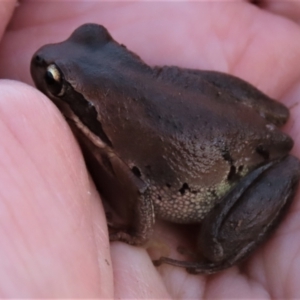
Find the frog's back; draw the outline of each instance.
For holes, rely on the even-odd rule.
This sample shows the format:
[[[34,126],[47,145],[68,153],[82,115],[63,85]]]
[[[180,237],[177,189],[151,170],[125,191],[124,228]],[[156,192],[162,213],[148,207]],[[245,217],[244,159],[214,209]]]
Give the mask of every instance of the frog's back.
[[[148,137],[155,141],[154,147],[161,145],[161,150],[168,158],[169,164],[172,157],[174,161],[174,167],[185,169],[184,165],[190,162],[190,166],[186,168],[189,172],[196,171],[191,175],[192,179],[209,170],[214,170],[217,165],[220,172],[223,164],[231,169],[230,177],[234,178],[237,172],[245,173],[245,169],[251,169],[266,160],[272,160],[287,154],[292,147],[293,143],[291,139],[274,125],[257,113],[257,111],[234,98],[231,94],[216,88],[206,81],[200,81],[197,90],[190,89],[188,79],[186,83],[188,88],[184,89],[181,85],[176,85],[172,82],[162,80],[161,84],[157,87],[150,86],[139,100],[143,102],[142,109],[139,114],[145,121],[142,125],[142,129],[145,134],[141,134],[143,138]],[[184,177],[189,176],[185,173]],[[212,178],[207,180],[211,182]],[[205,182],[205,178],[201,182]]]
[[[240,179],[257,166],[267,161],[275,159],[288,153],[293,144],[291,139],[251,108],[233,98],[229,93],[220,91],[208,83],[203,81],[196,90],[186,88],[163,81],[158,89],[151,87],[144,93],[140,99],[143,103],[143,109],[137,114],[145,121],[140,125],[142,139],[138,139],[134,146],[137,150],[136,162],[130,158],[130,164],[138,166],[143,180],[147,181],[149,188],[143,197],[148,197],[155,203],[156,213],[163,218],[177,222],[192,222],[200,221],[220,198],[236,184]]]

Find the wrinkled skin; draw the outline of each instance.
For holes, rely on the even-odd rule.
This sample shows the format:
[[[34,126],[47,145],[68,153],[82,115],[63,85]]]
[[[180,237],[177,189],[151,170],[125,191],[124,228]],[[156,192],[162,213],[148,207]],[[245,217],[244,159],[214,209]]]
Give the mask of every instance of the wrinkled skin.
[[[78,147],[66,123],[54,105],[35,89],[20,83],[0,80],[0,131],[1,141],[0,196],[1,231],[0,238],[0,297],[42,297],[157,298],[203,298],[299,298],[300,254],[300,240],[299,195],[296,199],[279,228],[269,240],[245,262],[213,276],[190,275],[183,269],[165,265],[157,269],[152,265],[150,256],[146,250],[121,243],[108,243],[105,217],[99,196],[90,180]],[[22,1],[3,37],[0,46],[0,77],[19,80],[32,85],[29,73],[29,62],[34,51],[43,44],[65,39],[75,27],[86,22],[98,22],[106,26],[118,40],[143,57],[147,63],[154,65],[176,65],[227,72],[247,80],[274,98],[279,99],[291,108],[291,119],[284,129],[293,137],[295,144],[292,153],[299,157],[299,115],[300,71],[298,67],[300,56],[300,5],[296,2],[278,2],[266,1],[262,10],[245,1],[200,3],[142,3],[106,4],[98,2],[66,2],[59,5],[55,2]],[[178,245],[185,246],[187,242],[176,226],[159,223],[156,227],[155,241],[160,245],[166,243],[172,257],[181,257],[175,250]],[[14,1],[1,1],[0,6],[0,33],[2,33],[12,13]]]

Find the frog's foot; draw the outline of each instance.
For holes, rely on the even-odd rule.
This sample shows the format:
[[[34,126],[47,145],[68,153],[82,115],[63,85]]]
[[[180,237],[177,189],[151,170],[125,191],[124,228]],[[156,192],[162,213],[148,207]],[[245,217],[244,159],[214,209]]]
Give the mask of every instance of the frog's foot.
[[[109,237],[110,241],[120,241],[125,242],[132,245],[139,245],[142,243],[143,239],[138,238],[140,237],[133,236],[126,232],[122,231],[119,231],[115,233],[110,233]]]
[[[207,262],[208,263],[181,261],[177,260],[166,257],[161,257],[157,260],[154,260],[153,263],[155,266],[159,266],[163,264],[167,264],[179,267],[186,268],[186,271],[191,274],[200,274],[198,273],[205,274],[212,274],[227,268],[230,266],[226,264],[225,265]]]
[[[216,272],[229,267],[239,262],[251,254],[259,244],[265,240],[279,222],[293,199],[300,176],[300,164],[299,160],[292,156],[287,156],[281,160],[270,162],[249,173],[246,177],[242,179],[238,185],[224,197],[220,203],[213,209],[205,219],[202,226],[202,230],[198,240],[198,249],[200,249],[206,261],[202,262],[189,262],[179,261],[164,257],[160,258],[155,264],[160,264],[165,263],[187,268],[187,271],[191,273],[204,273],[208,274]]]
[[[137,245],[135,246],[143,245],[149,240],[149,236],[152,234],[152,230],[147,231],[146,233],[141,233],[143,232],[132,234],[122,230],[120,230],[116,232],[110,232],[109,237],[110,241],[120,241],[125,242],[131,245]]]
[[[237,257],[232,257],[232,258],[227,260],[227,261],[216,262],[212,262],[205,260],[201,261],[203,262],[183,261],[177,260],[166,257],[161,257],[157,260],[154,260],[153,263],[155,266],[159,266],[163,264],[167,264],[179,267],[186,268],[186,271],[191,274],[213,274],[228,268],[234,265],[237,261]],[[252,241],[254,242],[248,244],[248,248],[255,247],[256,245],[255,241]],[[249,249],[243,249],[244,251]]]

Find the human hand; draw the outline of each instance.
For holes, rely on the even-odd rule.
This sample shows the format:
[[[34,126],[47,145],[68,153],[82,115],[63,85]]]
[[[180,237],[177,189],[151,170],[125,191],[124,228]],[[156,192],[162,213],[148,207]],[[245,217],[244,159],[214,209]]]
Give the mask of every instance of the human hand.
[[[299,202],[297,197],[283,222],[270,240],[242,264],[212,276],[190,275],[183,269],[165,265],[155,269],[146,250],[121,243],[113,243],[109,246],[105,218],[99,197],[88,175],[78,147],[63,118],[51,102],[33,88],[17,82],[1,81],[0,88],[2,97],[0,103],[2,148],[0,180],[1,192],[0,210],[1,218],[1,252],[0,284],[3,297],[54,297],[147,298],[298,298],[300,293],[297,282],[299,269],[297,265],[300,236],[296,229],[300,225],[297,216]],[[178,65],[185,67],[216,70],[230,73],[249,81],[272,97],[279,99],[291,108],[292,119],[284,129],[295,139],[294,154],[299,156],[298,125],[296,116],[299,109],[296,105],[299,86],[299,70],[295,68],[300,56],[299,30],[297,9],[293,9],[294,23],[290,19],[289,6],[281,7],[270,4],[268,9],[262,10],[246,2],[136,3],[76,2],[22,1],[14,15],[0,46],[0,76],[32,84],[29,73],[29,62],[35,50],[46,43],[64,40],[79,25],[90,22],[103,24],[110,31],[114,38],[142,57],[149,65]],[[166,238],[170,247],[174,249],[181,244],[182,237],[169,226],[163,224],[157,227],[157,236]],[[7,20],[12,1],[0,4],[5,8]],[[0,18],[1,22],[5,26],[5,18]],[[277,11],[279,15],[273,14],[270,10]]]

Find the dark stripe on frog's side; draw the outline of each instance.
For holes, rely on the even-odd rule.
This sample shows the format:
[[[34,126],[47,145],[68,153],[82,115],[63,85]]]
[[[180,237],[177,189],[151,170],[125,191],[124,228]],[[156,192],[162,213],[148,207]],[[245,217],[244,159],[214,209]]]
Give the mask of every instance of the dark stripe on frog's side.
[[[68,83],[64,81],[65,90],[66,88],[65,95],[67,96],[61,96],[61,100],[69,104],[70,108],[81,121],[85,125],[96,135],[106,144],[112,148],[112,143],[105,133],[102,126],[101,122],[97,118],[97,112],[94,106],[82,96],[82,94],[74,90],[72,86]]]

